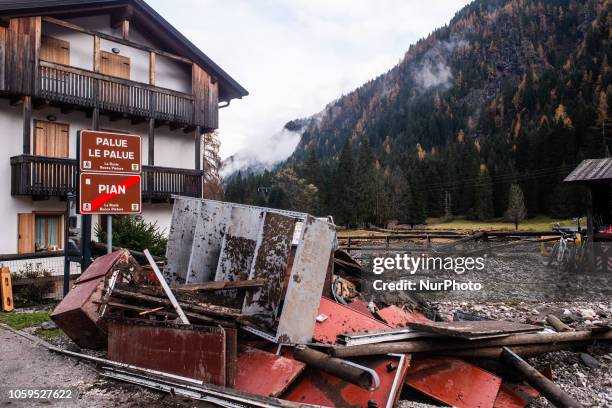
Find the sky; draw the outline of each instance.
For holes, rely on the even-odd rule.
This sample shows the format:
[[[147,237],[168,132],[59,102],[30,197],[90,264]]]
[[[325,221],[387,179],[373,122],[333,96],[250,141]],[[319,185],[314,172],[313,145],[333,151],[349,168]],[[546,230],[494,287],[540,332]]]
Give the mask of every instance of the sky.
[[[267,164],[286,158],[298,142],[298,135],[281,131],[285,123],[293,119],[307,117],[320,111],[329,103],[390,69],[397,64],[411,45],[437,28],[446,24],[469,0],[326,0],[149,0],[149,4],[249,91],[249,95],[241,100],[233,100],[230,106],[220,110],[220,133],[222,159],[237,153],[251,156]]]

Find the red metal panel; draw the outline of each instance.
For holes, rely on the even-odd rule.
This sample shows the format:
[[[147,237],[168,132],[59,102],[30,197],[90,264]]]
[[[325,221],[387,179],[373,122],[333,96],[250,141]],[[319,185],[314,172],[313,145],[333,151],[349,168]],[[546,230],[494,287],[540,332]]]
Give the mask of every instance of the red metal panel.
[[[428,358],[420,360],[414,360],[407,374],[405,383],[409,386],[432,397],[441,402],[460,408],[492,408],[495,401],[502,382],[501,378],[470,364],[458,359],[444,358]]]
[[[237,343],[238,333],[237,329],[233,328],[224,328],[226,341],[226,386],[231,388],[234,387],[236,375],[237,367],[238,351],[238,347]]]
[[[539,397],[539,392],[530,386],[522,384],[516,384],[504,382],[501,387],[498,394],[493,407],[496,408],[523,408],[533,399]]]
[[[362,300],[356,299],[346,305],[348,308],[359,312],[371,317],[373,317],[371,312],[368,307],[368,303]]]
[[[226,337],[224,329],[217,327],[166,325],[161,325],[144,321],[111,321],[109,325],[108,348],[109,359],[116,361],[187,377],[217,385],[226,386]]]
[[[419,323],[430,322],[432,321],[419,312],[415,311],[409,311],[393,305],[379,310],[377,312],[378,316],[390,326],[394,328],[403,327],[407,326],[409,322],[410,323]]]
[[[390,400],[393,407],[399,396],[405,375],[409,364],[410,356],[406,355],[402,369],[398,372],[399,357],[381,356],[350,359],[358,364],[362,364],[375,370],[379,374],[381,385],[376,391],[370,391],[349,383],[331,375],[309,367],[305,371],[303,375],[290,386],[283,398],[295,402],[336,407],[341,408],[366,407],[370,406],[369,401],[375,403],[377,407],[383,408],[388,406]]]
[[[306,365],[296,360],[252,348],[246,348],[240,352],[238,357],[236,379],[234,388],[243,391],[263,396],[270,396],[277,397],[289,386],[304,369]]]
[[[324,314],[328,318],[321,322],[317,321],[313,336],[313,340],[323,343],[336,343],[336,337],[341,334],[355,332],[365,332],[389,329],[389,326],[364,314],[337,303],[322,296],[318,311],[318,315]]]

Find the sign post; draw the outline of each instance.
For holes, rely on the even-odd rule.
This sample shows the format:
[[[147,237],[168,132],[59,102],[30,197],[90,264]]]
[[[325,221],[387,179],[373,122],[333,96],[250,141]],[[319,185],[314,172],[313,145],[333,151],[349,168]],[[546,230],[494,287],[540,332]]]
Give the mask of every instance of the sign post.
[[[141,137],[136,135],[98,131],[84,130],[79,132],[78,143],[79,180],[78,207],[79,214],[95,214],[107,216],[107,252],[112,253],[112,215],[123,215],[140,214],[142,203],[141,174]]]

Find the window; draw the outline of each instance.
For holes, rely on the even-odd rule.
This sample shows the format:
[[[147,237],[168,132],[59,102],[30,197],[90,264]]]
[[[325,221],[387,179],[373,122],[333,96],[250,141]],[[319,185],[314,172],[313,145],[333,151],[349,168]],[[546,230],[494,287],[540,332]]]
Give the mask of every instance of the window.
[[[61,221],[61,215],[36,215],[35,216],[35,252],[44,251],[56,251],[61,249],[62,234]]]
[[[63,249],[63,215],[58,213],[20,213],[18,216],[18,253],[22,254],[43,251],[54,251]]]

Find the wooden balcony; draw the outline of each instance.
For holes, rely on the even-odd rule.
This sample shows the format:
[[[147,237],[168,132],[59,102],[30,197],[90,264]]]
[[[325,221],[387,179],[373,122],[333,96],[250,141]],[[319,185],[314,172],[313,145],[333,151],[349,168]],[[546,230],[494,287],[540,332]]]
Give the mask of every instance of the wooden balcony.
[[[11,196],[22,196],[47,197],[53,196],[64,197],[70,192],[75,192],[77,164],[76,160],[69,159],[30,155],[11,156]],[[162,167],[156,166],[143,166],[142,177],[142,192],[143,200],[156,201],[169,201],[172,194],[196,197],[202,197],[203,171],[198,170]]]
[[[102,74],[65,65],[48,62],[40,60],[37,93],[40,98],[62,104],[73,105],[89,108],[97,106],[103,111],[124,114],[132,117],[151,118],[161,121],[165,121],[180,126],[199,126],[210,127],[210,123],[196,123],[195,104],[193,95],[134,81]]]

